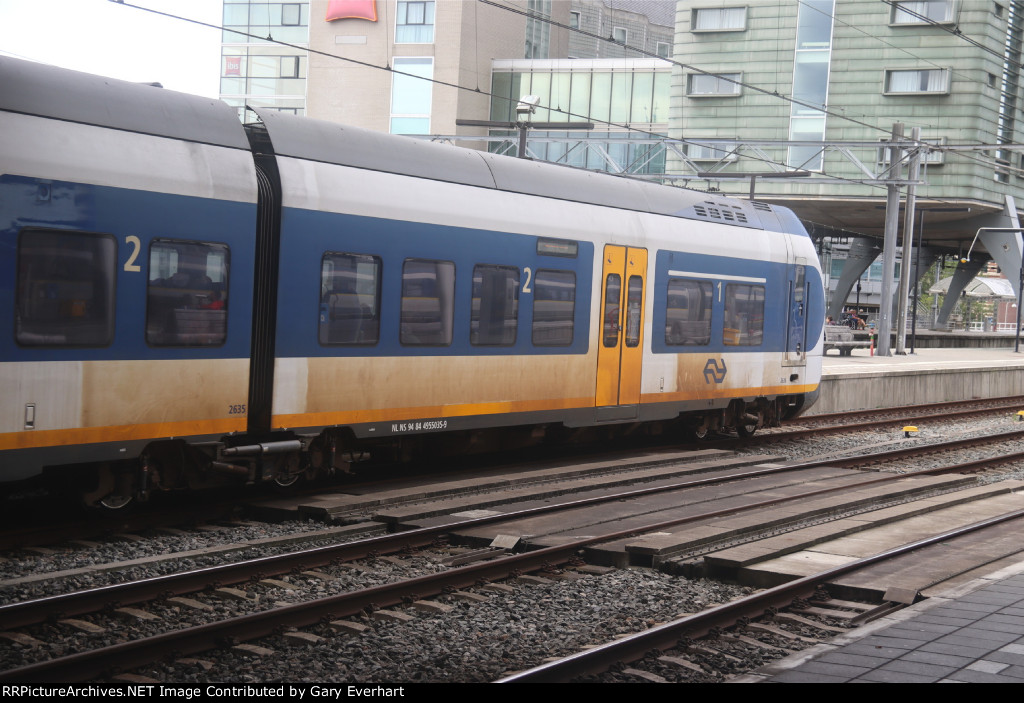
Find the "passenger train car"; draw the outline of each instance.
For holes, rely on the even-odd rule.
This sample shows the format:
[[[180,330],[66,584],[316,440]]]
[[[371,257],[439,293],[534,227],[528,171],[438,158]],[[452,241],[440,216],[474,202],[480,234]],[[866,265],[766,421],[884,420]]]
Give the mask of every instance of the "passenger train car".
[[[116,507],[155,491],[206,486],[227,480],[289,483],[300,476],[337,470],[374,453],[505,441],[609,428],[666,427],[697,435],[731,428],[744,435],[804,411],[815,399],[820,378],[824,300],[814,246],[793,213],[781,208],[367,131],[257,108],[261,124],[243,127],[227,105],[211,100],[0,57],[0,329],[0,482],[48,478],[80,492],[87,503]]]

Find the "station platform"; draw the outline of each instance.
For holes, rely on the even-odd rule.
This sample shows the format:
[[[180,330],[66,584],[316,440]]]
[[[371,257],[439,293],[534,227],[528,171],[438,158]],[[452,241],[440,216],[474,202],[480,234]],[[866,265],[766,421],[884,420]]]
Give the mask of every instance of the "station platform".
[[[964,584],[939,597],[933,597],[880,619],[851,633],[777,661],[734,682],[741,683],[957,683],[1024,683],[1024,564],[1019,564]]]
[[[896,405],[921,404],[1016,395],[1024,395],[1024,351],[1017,353],[1011,348],[917,348],[914,354],[883,356],[872,355],[868,349],[855,349],[849,357],[827,354],[823,357],[823,374],[819,401],[809,410],[808,415],[880,408]]]
[[[957,682],[980,683],[1024,683],[1024,562],[973,580],[890,615],[829,642],[778,660],[754,673],[735,680],[740,683],[836,683],[859,682],[918,683]],[[821,398],[808,414],[1024,394],[1024,352],[1016,353],[1011,348],[917,348],[913,354],[880,357],[858,348],[850,357],[824,355]]]

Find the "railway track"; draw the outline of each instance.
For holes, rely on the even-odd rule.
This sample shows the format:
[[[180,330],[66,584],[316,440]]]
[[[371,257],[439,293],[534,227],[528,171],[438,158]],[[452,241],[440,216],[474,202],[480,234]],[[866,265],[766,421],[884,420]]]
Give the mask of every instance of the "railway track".
[[[832,487],[813,490],[791,490],[788,496],[759,501],[752,498],[730,508],[709,510],[670,520],[657,520],[591,536],[590,540],[572,539],[561,545],[508,555],[497,549],[460,557],[464,565],[409,579],[274,608],[266,607],[220,622],[203,624],[45,662],[36,662],[0,674],[2,680],[67,680],[93,677],[100,672],[146,665],[173,651],[179,656],[207,651],[229,641],[246,641],[279,633],[284,628],[315,627],[326,618],[344,618],[405,603],[422,603],[419,607],[432,608],[425,599],[531,572],[558,570],[575,563],[581,550],[619,539],[632,538],[643,532],[666,530],[785,503],[805,503],[816,496],[864,488],[869,485],[905,480],[907,476],[859,474]],[[123,608],[156,599],[162,602],[210,587],[273,581],[279,575],[317,573],[318,567],[428,547],[442,534],[458,534],[496,523],[508,523],[545,514],[565,514],[682,491],[704,490],[740,482],[762,482],[784,474],[799,475],[811,469],[808,465],[747,468],[694,477],[668,484],[627,491],[609,492],[599,496],[454,523],[450,520],[439,525],[339,546],[154,579],[1,608],[0,617],[10,627],[44,623],[51,613],[61,612],[65,619],[106,610],[113,601]],[[948,483],[939,490],[952,490],[954,483]],[[241,589],[243,600],[254,600]]]
[[[816,591],[837,578],[880,563],[897,559],[915,551],[982,531],[1007,522],[1024,520],[1024,510],[944,532],[941,534],[830,569],[754,594],[745,598],[661,625],[650,630],[569,656],[502,679],[501,683],[565,682],[606,670],[614,665],[633,662],[647,655],[653,649],[662,651],[678,649],[681,641],[684,649],[691,648],[690,641],[722,628],[734,627],[743,620],[762,615],[767,611],[788,607],[799,599],[813,598]],[[899,603],[888,603],[878,609],[872,615],[891,612]],[[656,659],[664,661],[664,655],[657,655]]]

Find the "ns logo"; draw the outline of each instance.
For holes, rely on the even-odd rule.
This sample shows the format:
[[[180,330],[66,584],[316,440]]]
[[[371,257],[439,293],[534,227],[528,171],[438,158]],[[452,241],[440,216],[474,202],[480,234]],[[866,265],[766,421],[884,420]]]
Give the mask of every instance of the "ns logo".
[[[711,358],[706,361],[703,373],[707,384],[714,383],[719,384],[723,382],[727,372],[727,368],[724,360]]]

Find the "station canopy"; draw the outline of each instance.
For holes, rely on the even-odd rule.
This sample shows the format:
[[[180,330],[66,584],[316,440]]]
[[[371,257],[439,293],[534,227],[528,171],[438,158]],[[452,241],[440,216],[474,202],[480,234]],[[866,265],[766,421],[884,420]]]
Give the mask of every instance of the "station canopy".
[[[980,298],[1004,298],[1013,299],[1017,297],[1008,279],[996,277],[975,277],[965,288],[963,294],[969,297]],[[928,289],[928,293],[935,294],[947,294],[953,277],[947,277],[940,280]]]

